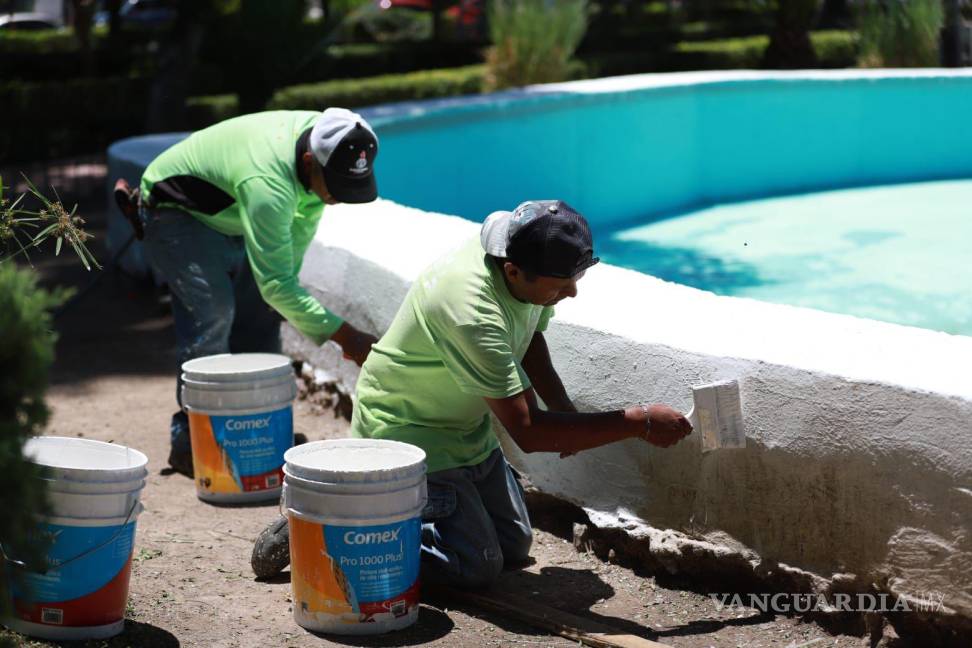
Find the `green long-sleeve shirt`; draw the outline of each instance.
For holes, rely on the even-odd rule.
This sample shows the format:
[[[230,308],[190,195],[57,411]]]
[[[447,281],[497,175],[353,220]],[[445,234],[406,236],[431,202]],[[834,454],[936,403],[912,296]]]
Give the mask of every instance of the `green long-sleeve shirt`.
[[[303,136],[311,128],[321,113],[309,111],[275,111],[247,115],[225,121],[195,133],[166,150],[147,167],[141,182],[142,195],[151,207],[177,207],[187,211],[206,225],[226,235],[243,237],[249,262],[257,285],[264,300],[305,335],[319,344],[328,339],[344,321],[326,309],[298,283],[298,275],[304,255],[316,231],[323,209],[322,200],[310,190],[307,179],[300,177],[298,155],[307,140]]]

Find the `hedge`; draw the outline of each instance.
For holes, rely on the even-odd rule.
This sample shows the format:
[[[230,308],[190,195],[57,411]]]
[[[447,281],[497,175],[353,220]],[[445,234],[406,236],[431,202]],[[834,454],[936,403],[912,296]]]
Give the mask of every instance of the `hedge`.
[[[0,133],[0,159],[14,162],[102,149],[113,140],[143,131],[149,83],[145,78],[79,79],[62,83],[0,82],[0,106],[4,107],[6,126]],[[461,67],[329,81],[285,87],[276,91],[266,107],[270,109],[320,109],[333,105],[352,107],[480,93],[485,75],[484,65]],[[769,39],[765,35],[703,42],[680,42],[667,52],[618,52],[587,55],[575,65],[571,78],[679,70],[758,68]],[[851,31],[822,31],[810,35],[822,67],[837,68],[855,64],[858,37]],[[230,93],[195,97],[187,102],[188,128],[198,129],[239,114],[238,98]],[[380,48],[363,46],[343,49],[344,56],[378,55]]]
[[[398,101],[417,100],[477,93],[481,92],[485,73],[483,64],[450,69],[433,70],[394,75],[386,75],[354,80],[338,80],[319,83],[298,85],[278,90],[268,104],[268,109],[322,109],[328,106],[358,107]]]
[[[758,69],[761,65],[763,54],[769,43],[769,37],[764,35],[741,38],[707,41],[678,43],[669,57],[667,68],[674,70],[726,69]],[[823,31],[811,33],[811,39],[821,66],[825,68],[838,68],[852,66],[856,62],[857,40],[857,33],[845,31]]]
[[[341,44],[318,49],[295,65],[289,72],[295,77],[293,82],[312,82],[345,78],[357,78],[396,73],[472,65],[482,60],[479,50],[475,45],[425,42]],[[70,29],[33,32],[0,32],[0,80],[43,81],[78,77],[82,71],[80,43]],[[106,30],[100,29],[93,36],[96,76],[116,76],[120,74],[149,75],[158,63],[158,55],[146,51],[147,37],[136,32],[124,31],[116,43],[109,43]],[[218,93],[232,91],[234,81],[230,73],[238,63],[234,42],[238,37],[225,27],[209,33],[194,68],[190,86],[200,92]],[[308,49],[313,48],[313,41],[309,41]]]
[[[328,106],[359,107],[392,102],[481,93],[486,69],[481,65],[456,68],[296,85],[278,90],[268,104],[267,109],[321,109]],[[628,51],[587,56],[573,66],[572,78],[680,70],[711,69],[758,68],[768,41],[767,35],[705,42],[681,42],[669,53],[639,52]],[[813,32],[811,38],[823,67],[834,68],[852,66],[856,58],[857,38],[855,33],[842,31]],[[240,113],[235,95],[212,95],[192,98],[189,103],[190,128],[198,129]]]
[[[236,94],[223,94],[219,95],[208,95],[192,97],[187,100],[186,107],[186,125],[189,130],[197,130],[216,123],[239,115],[239,102]]]
[[[402,101],[419,100],[482,93],[485,74],[485,65],[469,66],[392,75],[384,75],[360,79],[337,80],[311,84],[302,84],[278,90],[267,105],[268,110],[320,110],[332,105],[353,108]],[[200,128],[240,114],[235,95],[212,95],[191,98],[188,103],[191,128]],[[576,62],[571,67],[571,78],[585,78],[587,67],[582,63]]]
[[[479,63],[483,59],[479,48],[465,44],[436,43],[429,42],[377,43],[333,45],[322,51],[307,63],[301,72],[308,82],[331,80],[343,78],[357,78],[434,69],[461,67]]]
[[[33,31],[9,31],[0,33],[0,79],[7,81],[18,79],[32,82],[74,78],[82,74],[81,44],[70,29]],[[132,44],[121,38],[115,47],[109,47],[105,29],[97,29],[92,34],[93,55],[96,70],[112,71],[112,76],[127,72],[143,60],[140,56],[133,56]]]
[[[33,83],[17,81],[0,84],[0,104],[3,108],[4,126],[0,131],[0,158],[6,162],[23,162],[103,149],[115,139],[144,131],[149,82],[143,78],[114,77]]]

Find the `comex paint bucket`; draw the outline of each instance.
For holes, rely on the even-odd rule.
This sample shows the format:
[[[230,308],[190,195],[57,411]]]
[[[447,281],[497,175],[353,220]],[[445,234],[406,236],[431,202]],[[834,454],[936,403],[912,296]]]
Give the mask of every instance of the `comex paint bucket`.
[[[219,503],[237,503],[274,500],[280,495],[283,473],[284,453],[293,446],[293,425],[292,402],[296,394],[296,382],[290,359],[284,355],[255,353],[213,355],[192,360],[182,364],[182,402],[188,414],[197,495],[202,500]]]
[[[141,512],[140,493],[145,484],[147,457],[139,451],[124,446],[77,438],[37,437],[27,441],[23,452],[30,461],[43,467],[52,514],[42,521],[40,530],[51,542],[46,557],[48,568],[44,574],[30,571],[17,562],[15,556],[8,556],[8,568],[20,570],[24,582],[13,587],[13,617],[3,621],[12,630],[36,637],[55,640],[102,639],[116,635],[123,630],[137,515]]]
[[[341,634],[375,634],[404,628],[414,623],[418,615],[421,512],[426,503],[425,454],[420,448],[395,441],[360,439],[316,441],[287,451],[282,502],[289,520],[294,619],[299,625],[311,631]]]

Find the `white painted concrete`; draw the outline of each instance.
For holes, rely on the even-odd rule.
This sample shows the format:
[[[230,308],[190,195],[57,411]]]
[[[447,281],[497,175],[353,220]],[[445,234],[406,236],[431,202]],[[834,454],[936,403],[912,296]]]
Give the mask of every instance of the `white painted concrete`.
[[[740,380],[748,434],[748,449],[702,454],[694,436],[668,451],[630,440],[561,460],[552,454],[523,454],[501,433],[509,458],[543,490],[583,505],[600,526],[623,526],[633,535],[653,538],[653,552],[674,571],[696,551],[737,552],[808,571],[824,589],[837,574],[917,598],[929,591],[944,593],[948,610],[972,616],[972,384],[964,370],[972,365],[972,339],[786,306],[718,296],[607,265],[598,265],[579,283],[579,296],[560,305],[547,336],[556,367],[581,410],[604,410],[640,402],[664,402],[687,410],[691,384],[733,378]],[[327,305],[356,324],[379,334],[388,326],[411,281],[427,263],[479,231],[476,223],[380,201],[371,205],[329,207],[305,261],[301,278]],[[357,371],[332,349],[313,349],[289,330],[287,349],[335,372],[352,389]]]

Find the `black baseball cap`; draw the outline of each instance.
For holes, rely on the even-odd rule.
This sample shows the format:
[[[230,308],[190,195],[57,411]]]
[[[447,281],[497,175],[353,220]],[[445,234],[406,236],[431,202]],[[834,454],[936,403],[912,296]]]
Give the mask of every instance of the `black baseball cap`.
[[[340,203],[363,203],[375,200],[378,194],[373,165],[378,149],[378,139],[369,124],[359,115],[344,108],[329,108],[324,111],[311,131],[310,148],[317,161],[322,165],[324,178],[329,193]]]
[[[558,200],[541,200],[523,202],[512,212],[501,211],[492,213],[486,220],[481,231],[481,242],[484,249],[490,255],[507,259],[524,270],[543,276],[562,278],[570,278],[599,262],[599,258],[593,256],[593,241],[589,226],[585,218],[565,202]]]

